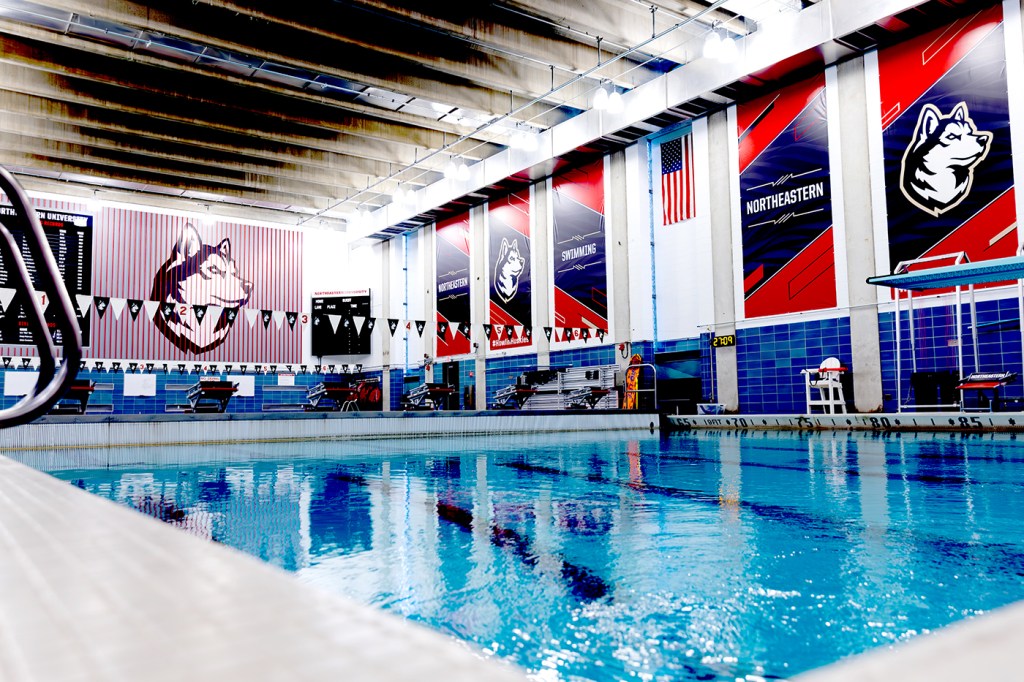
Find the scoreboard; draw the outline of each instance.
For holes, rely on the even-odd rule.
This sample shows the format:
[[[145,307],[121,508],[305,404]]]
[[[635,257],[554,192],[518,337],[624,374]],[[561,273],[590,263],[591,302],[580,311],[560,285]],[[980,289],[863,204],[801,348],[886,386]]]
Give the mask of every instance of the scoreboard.
[[[368,321],[370,317],[370,293],[368,289],[351,292],[333,292],[312,297],[312,320],[311,345],[312,355],[318,357],[333,355],[366,355],[370,353],[371,325]]]
[[[92,246],[93,216],[50,210],[36,210],[72,302],[77,307],[76,294],[88,295],[91,291]],[[9,301],[0,299],[0,344],[34,344],[24,306],[28,302],[23,291],[19,291]],[[11,206],[0,206],[0,220],[11,232],[24,260],[34,287],[38,290],[39,284],[36,265],[26,243],[26,226]],[[0,251],[0,289],[18,289],[18,279],[14,272],[13,263],[8,263],[5,255]],[[55,317],[49,306],[50,301],[44,301],[46,305],[45,317],[55,344],[62,344],[61,334],[54,323]],[[83,345],[89,346],[89,315],[78,319],[81,328]]]

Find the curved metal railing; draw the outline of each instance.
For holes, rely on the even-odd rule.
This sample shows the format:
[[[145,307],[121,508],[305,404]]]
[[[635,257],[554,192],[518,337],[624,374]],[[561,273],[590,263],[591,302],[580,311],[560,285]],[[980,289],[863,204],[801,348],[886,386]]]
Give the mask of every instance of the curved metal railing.
[[[40,357],[39,377],[32,391],[14,406],[0,411],[0,428],[24,424],[47,412],[63,395],[76,377],[82,355],[81,333],[75,311],[37,215],[23,189],[10,172],[0,166],[0,190],[6,194],[15,210],[18,227],[24,230],[26,243],[33,260],[41,290],[50,297],[49,308],[54,311],[56,327],[60,331],[63,348],[63,360],[58,371],[56,348],[45,318],[43,308],[38,300],[27,268],[11,230],[0,220],[0,251],[4,254],[12,279],[24,296],[26,316]]]

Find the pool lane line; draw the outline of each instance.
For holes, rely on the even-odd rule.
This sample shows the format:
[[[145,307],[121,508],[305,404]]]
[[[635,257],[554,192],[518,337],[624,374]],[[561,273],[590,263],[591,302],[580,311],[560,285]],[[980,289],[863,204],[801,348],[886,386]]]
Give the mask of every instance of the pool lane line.
[[[930,452],[905,455],[909,458],[918,459],[957,459],[967,461],[1024,463],[1024,457],[1007,457],[1000,454],[989,456],[974,456],[958,454],[943,454]],[[755,448],[762,451],[794,453],[807,455],[806,447],[791,447],[767,445],[763,442],[757,440]],[[889,432],[881,434],[869,434],[874,437],[872,442],[880,440],[887,444],[897,444],[904,432]],[[1019,450],[1024,449],[1024,441],[1014,440],[998,441],[987,439],[981,442],[987,445],[1007,446]],[[713,442],[709,439],[694,440],[687,443],[684,438],[674,438],[670,432],[661,436],[695,449],[699,444]],[[991,434],[973,433],[961,433],[958,440],[954,441],[952,445],[970,444],[974,438]],[[925,441],[919,445],[932,449],[951,445],[950,441]],[[887,458],[901,455],[886,449],[885,454]],[[708,430],[707,434],[722,436],[730,432],[716,433]],[[824,444],[831,442],[823,439],[809,442]],[[855,438],[848,441],[855,444],[860,442]],[[895,438],[882,438],[882,436],[895,436]],[[685,436],[685,432],[678,432],[680,436]],[[748,435],[750,432],[741,432]],[[864,437],[868,434],[859,434]],[[759,433],[772,433],[767,431]]]
[[[607,583],[593,571],[568,561],[555,552],[550,554],[559,564],[559,572],[562,578],[566,582],[573,597],[584,603],[608,597],[610,589]],[[491,524],[489,528],[491,543],[498,547],[508,549],[526,565],[534,569],[539,563],[541,558],[533,549],[533,544],[529,538],[513,529]],[[471,511],[452,504],[438,501],[436,507],[438,517],[455,525],[467,532],[472,532],[475,519]]]
[[[610,588],[603,579],[591,570],[568,561],[556,553],[551,554],[559,563],[559,573],[568,585],[572,596],[583,602],[590,602],[607,596]],[[506,528],[492,523],[490,527],[490,542],[496,546],[509,549],[528,566],[534,567],[540,562],[540,556],[533,551],[533,544],[529,538],[510,528]],[[472,512],[452,504],[438,501],[436,507],[439,518],[452,523],[467,531],[471,531],[475,520]],[[330,474],[333,479],[366,487],[370,482],[366,477],[341,471]]]
[[[1006,484],[1013,485],[1024,485],[1024,482],[1002,481],[1003,480],[982,481],[969,478],[945,477],[933,474],[899,474],[886,472],[890,480],[919,480],[925,483],[956,483],[978,485]],[[979,462],[1024,464],[1024,458],[1011,458],[999,456],[989,457],[980,457],[930,454],[928,455],[906,455],[907,460],[949,460],[955,462]],[[743,462],[741,457],[739,462],[733,461],[729,463],[763,468],[790,469],[797,471],[811,471],[827,473],[834,473],[825,469],[813,469],[790,464],[770,464],[766,462]],[[676,456],[660,453],[646,456],[676,460],[694,460],[713,463],[721,461],[700,455],[691,455]],[[807,456],[807,451],[788,447],[762,447],[759,443],[756,450],[788,453],[795,452]],[[888,452],[884,454],[886,467],[896,466],[889,461],[900,458],[899,454]],[[875,476],[882,477],[882,473],[859,473],[854,469],[845,470],[852,476]],[[699,451],[699,447],[695,445],[679,451]],[[879,455],[869,454],[871,458]]]
[[[816,515],[790,507],[740,499],[726,501],[716,495],[694,490],[608,478],[597,474],[579,474],[555,468],[518,462],[496,462],[495,465],[527,473],[537,473],[586,481],[592,483],[611,485],[641,493],[647,492],[676,499],[683,499],[721,508],[735,504],[765,519],[778,521],[790,525],[795,524],[803,530],[813,528],[843,542],[850,542],[849,532],[865,533],[870,527],[857,520]],[[1024,552],[1007,543],[969,542],[890,526],[884,529],[885,534],[913,545],[926,544],[934,546],[938,552],[951,556],[959,556],[966,561],[973,559],[979,551],[991,552],[1000,556],[1000,565],[1024,576]]]
[[[847,468],[837,471],[816,467],[802,467],[794,465],[774,464],[736,460],[715,459],[698,455],[672,455],[660,453],[647,456],[659,459],[666,459],[672,461],[691,461],[715,464],[736,464],[746,467],[821,474],[843,473],[851,477],[874,478],[886,478],[891,481],[909,481],[927,484],[984,486],[991,485],[1006,485],[1018,487],[1024,486],[1024,482],[1002,481],[981,481],[965,477],[907,473],[907,474],[872,472],[863,472],[855,468]],[[885,466],[890,466],[887,461]]]

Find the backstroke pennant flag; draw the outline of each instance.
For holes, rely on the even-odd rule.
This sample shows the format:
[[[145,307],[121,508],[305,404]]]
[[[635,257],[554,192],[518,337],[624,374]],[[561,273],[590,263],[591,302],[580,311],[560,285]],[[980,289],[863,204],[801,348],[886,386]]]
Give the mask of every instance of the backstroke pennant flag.
[[[663,212],[663,225],[669,225],[692,218],[696,215],[693,170],[693,154],[692,135],[688,134],[661,144],[661,193]]]

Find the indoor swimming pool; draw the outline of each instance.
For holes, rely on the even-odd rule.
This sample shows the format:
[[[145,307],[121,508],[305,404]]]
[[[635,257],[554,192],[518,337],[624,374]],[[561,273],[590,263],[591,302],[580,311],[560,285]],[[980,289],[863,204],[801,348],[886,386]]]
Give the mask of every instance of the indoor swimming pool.
[[[1011,435],[702,432],[643,436],[560,434],[509,437],[222,446],[174,451],[159,448],[23,453],[15,457],[74,485],[163,520],[192,534],[230,545],[293,573],[304,583],[386,609],[477,645],[486,655],[511,659],[539,680],[760,680],[785,678],[874,647],[889,645],[1024,597],[1024,442]]]

